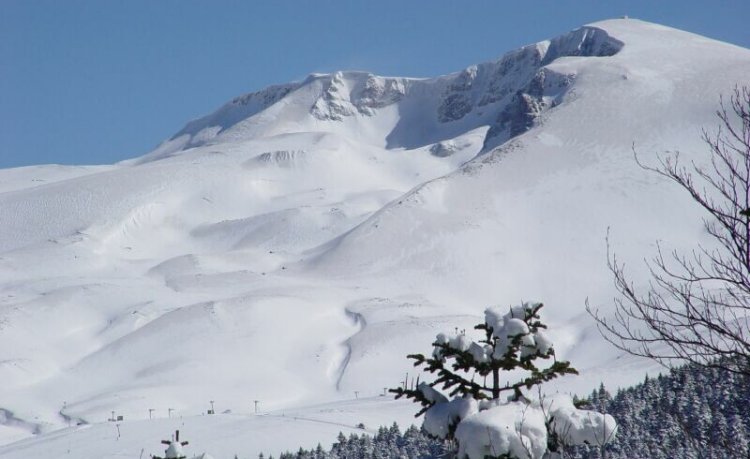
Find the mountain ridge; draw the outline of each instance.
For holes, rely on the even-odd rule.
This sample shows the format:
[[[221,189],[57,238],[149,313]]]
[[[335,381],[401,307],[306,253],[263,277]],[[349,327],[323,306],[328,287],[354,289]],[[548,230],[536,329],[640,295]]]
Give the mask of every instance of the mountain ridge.
[[[498,59],[469,67],[459,72],[432,78],[384,77],[361,71],[340,71],[329,74],[311,74],[302,82],[276,85],[237,97],[211,114],[192,121],[167,141],[146,157],[159,158],[182,149],[205,145],[240,123],[258,115],[300,90],[311,89],[313,96],[305,95],[310,103],[309,115],[320,121],[341,121],[356,114],[371,117],[375,115],[377,110],[400,102],[405,98],[419,97],[419,93],[441,93],[442,101],[437,108],[437,120],[442,123],[460,120],[474,110],[496,103],[509,96],[514,97],[514,107],[508,107],[490,130],[489,137],[499,136],[516,111],[531,118],[521,126],[511,126],[510,138],[524,131],[533,123],[533,117],[547,102],[542,100],[546,78],[551,77],[565,77],[538,71],[560,57],[573,56],[609,56],[620,50],[622,43],[608,35],[605,30],[592,25],[582,27],[560,37],[525,46]],[[398,140],[394,142],[386,138],[387,148],[401,147]]]

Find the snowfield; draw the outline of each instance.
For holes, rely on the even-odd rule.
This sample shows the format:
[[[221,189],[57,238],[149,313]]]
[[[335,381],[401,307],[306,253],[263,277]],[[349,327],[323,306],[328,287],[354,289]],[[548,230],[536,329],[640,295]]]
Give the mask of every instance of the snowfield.
[[[586,300],[606,314],[616,293],[606,262],[606,234],[637,284],[648,279],[642,259],[653,254],[657,239],[668,249],[688,250],[705,238],[700,211],[680,190],[635,165],[632,147],[644,162],[652,164],[657,153],[679,150],[686,160],[706,161],[701,129],[714,130],[719,99],[750,76],[750,50],[639,20],[621,19],[595,23],[454,74],[429,79],[389,78],[356,71],[328,74],[238,97],[212,114],[192,122],[147,155],[110,166],[40,166],[0,170],[0,440],[0,457],[117,458],[164,452],[158,442],[179,428],[194,454],[205,451],[216,458],[247,457],[330,444],[340,430],[348,435],[361,421],[370,430],[396,421],[408,426],[417,405],[380,395],[415,374],[405,354],[428,351],[436,333],[472,327],[488,305],[509,306],[530,300],[545,302],[543,318],[558,356],[569,361],[582,373],[548,383],[546,391],[587,393],[602,382],[611,389],[626,386],[659,369],[651,363],[625,356],[606,343],[583,308]],[[113,414],[125,418],[120,423],[106,422]],[[218,415],[205,415],[214,400]]]

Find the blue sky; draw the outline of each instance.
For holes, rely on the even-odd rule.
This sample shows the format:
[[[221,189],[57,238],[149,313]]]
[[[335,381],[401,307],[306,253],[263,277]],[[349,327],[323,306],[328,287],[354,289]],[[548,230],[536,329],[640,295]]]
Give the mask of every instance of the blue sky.
[[[181,128],[189,120],[211,112],[232,97],[270,85],[304,78],[309,73],[358,68],[382,75],[433,76],[460,70],[468,65],[492,59],[519,46],[549,38],[589,22],[625,15],[676,27],[750,48],[750,32],[747,26],[750,4],[747,0],[727,1],[491,1],[403,0],[355,1],[260,1],[122,0],[116,1],[0,0],[0,168],[47,163],[78,164],[104,164],[142,155]]]

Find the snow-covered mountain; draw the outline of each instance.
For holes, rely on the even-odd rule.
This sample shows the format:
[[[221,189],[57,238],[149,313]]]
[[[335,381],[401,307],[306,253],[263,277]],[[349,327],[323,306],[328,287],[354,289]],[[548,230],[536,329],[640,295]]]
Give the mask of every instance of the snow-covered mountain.
[[[83,167],[41,166],[0,171],[0,438],[9,441],[67,425],[70,419],[98,423],[116,413],[128,419],[147,419],[151,407],[163,418],[169,407],[184,417],[205,412],[213,399],[219,412],[249,413],[258,399],[264,412],[380,394],[413,371],[404,354],[427,351],[436,332],[477,324],[486,305],[512,305],[524,300],[542,300],[559,356],[571,360],[582,376],[565,378],[550,389],[588,391],[601,381],[613,388],[639,380],[652,364],[620,355],[601,338],[584,310],[585,299],[607,312],[615,292],[606,264],[606,232],[638,282],[645,278],[642,262],[660,238],[669,248],[689,248],[704,237],[699,210],[679,190],[640,169],[633,160],[632,145],[645,161],[666,150],[680,150],[687,158],[701,158],[707,151],[700,138],[701,128],[715,128],[718,99],[750,76],[750,50],[643,21],[624,19],[599,22],[452,74],[430,79],[392,78],[354,71],[320,75],[238,97],[206,117],[191,122],[148,155],[111,166]],[[34,443],[6,447],[7,457],[22,457]]]

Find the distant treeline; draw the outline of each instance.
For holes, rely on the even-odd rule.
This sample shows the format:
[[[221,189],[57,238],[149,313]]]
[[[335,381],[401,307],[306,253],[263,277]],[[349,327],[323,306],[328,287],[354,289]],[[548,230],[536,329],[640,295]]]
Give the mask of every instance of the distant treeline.
[[[340,432],[337,441],[330,449],[324,450],[320,444],[313,450],[306,450],[301,448],[295,453],[286,452],[280,455],[279,459],[398,459],[402,458],[425,459],[444,457],[451,449],[450,445],[442,441],[430,438],[425,432],[413,425],[402,433],[398,425],[394,423],[390,428],[380,427],[377,434],[373,436],[365,434],[358,435],[353,433],[348,437]],[[261,453],[260,459],[265,459]],[[271,456],[267,459],[275,459]]]
[[[613,396],[602,386],[585,399],[578,400],[582,407],[608,413],[615,417],[619,426],[617,438],[606,447],[606,458],[615,459],[747,459],[750,434],[750,377],[730,373],[722,370],[685,366],[654,378],[647,378],[636,386],[619,391]],[[419,459],[445,458],[451,452],[451,444],[432,439],[424,432],[413,426],[402,432],[396,424],[389,428],[381,427],[375,436],[351,434],[348,438],[341,433],[330,449],[319,448],[281,454],[279,459]],[[597,459],[603,457],[599,447],[584,446],[565,451],[563,457],[574,459]]]

